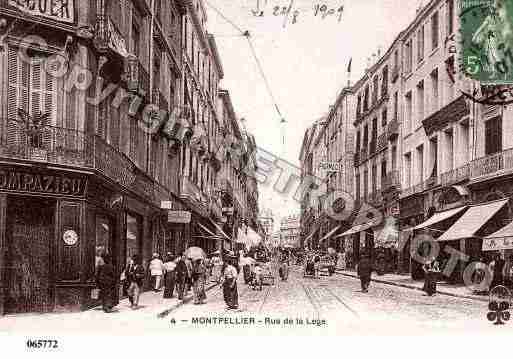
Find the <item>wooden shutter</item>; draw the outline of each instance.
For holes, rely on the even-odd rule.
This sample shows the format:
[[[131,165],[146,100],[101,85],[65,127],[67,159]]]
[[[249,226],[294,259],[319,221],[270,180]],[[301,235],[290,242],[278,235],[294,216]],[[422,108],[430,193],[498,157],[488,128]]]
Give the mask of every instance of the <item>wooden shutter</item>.
[[[19,126],[16,120],[18,120],[18,111],[21,87],[21,67],[20,60],[18,56],[17,48],[9,47],[8,54],[8,76],[7,109],[7,142],[9,146],[12,146],[18,144],[20,132],[19,128],[24,126]]]

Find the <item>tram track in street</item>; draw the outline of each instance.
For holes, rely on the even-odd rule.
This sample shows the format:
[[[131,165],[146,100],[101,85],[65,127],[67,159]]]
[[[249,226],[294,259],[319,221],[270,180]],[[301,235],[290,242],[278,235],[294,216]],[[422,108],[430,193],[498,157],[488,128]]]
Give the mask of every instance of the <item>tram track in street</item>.
[[[301,281],[301,285],[310,303],[314,309],[317,319],[321,319],[321,315],[325,310],[329,309],[334,310],[329,306],[333,307],[334,303],[338,307],[344,308],[344,309],[352,314],[355,318],[360,318],[359,314],[348,304],[338,295],[330,288],[328,288],[327,284],[323,284],[315,286],[308,285],[302,282]]]

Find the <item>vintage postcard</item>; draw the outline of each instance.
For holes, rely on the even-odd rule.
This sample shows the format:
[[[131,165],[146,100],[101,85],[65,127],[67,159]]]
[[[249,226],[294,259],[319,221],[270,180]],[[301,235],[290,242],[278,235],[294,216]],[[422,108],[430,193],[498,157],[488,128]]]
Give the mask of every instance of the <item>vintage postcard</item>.
[[[510,319],[513,284],[513,104],[513,0],[0,0],[0,341],[23,337],[19,350],[30,352],[55,352],[67,344],[61,335],[115,337],[145,336],[248,335],[424,336],[441,333],[487,335],[513,333]]]

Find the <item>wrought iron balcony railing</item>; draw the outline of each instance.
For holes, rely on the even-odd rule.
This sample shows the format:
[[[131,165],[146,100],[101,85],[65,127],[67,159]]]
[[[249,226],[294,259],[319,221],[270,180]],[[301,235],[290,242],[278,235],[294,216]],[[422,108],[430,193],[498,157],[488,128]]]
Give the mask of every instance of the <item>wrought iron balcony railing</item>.
[[[513,171],[513,148],[507,150],[490,155],[473,161],[470,166],[470,177],[473,179],[481,177],[496,176],[504,174],[508,174]]]

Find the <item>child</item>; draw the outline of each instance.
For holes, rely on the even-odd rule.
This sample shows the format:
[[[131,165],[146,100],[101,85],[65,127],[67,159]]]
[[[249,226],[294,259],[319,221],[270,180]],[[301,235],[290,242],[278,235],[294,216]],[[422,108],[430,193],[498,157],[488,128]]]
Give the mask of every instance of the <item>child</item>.
[[[254,268],[253,270],[254,274],[253,279],[253,288],[255,291],[258,285],[260,291],[261,289],[262,291],[263,275],[263,271],[260,265],[261,264],[256,263]]]

